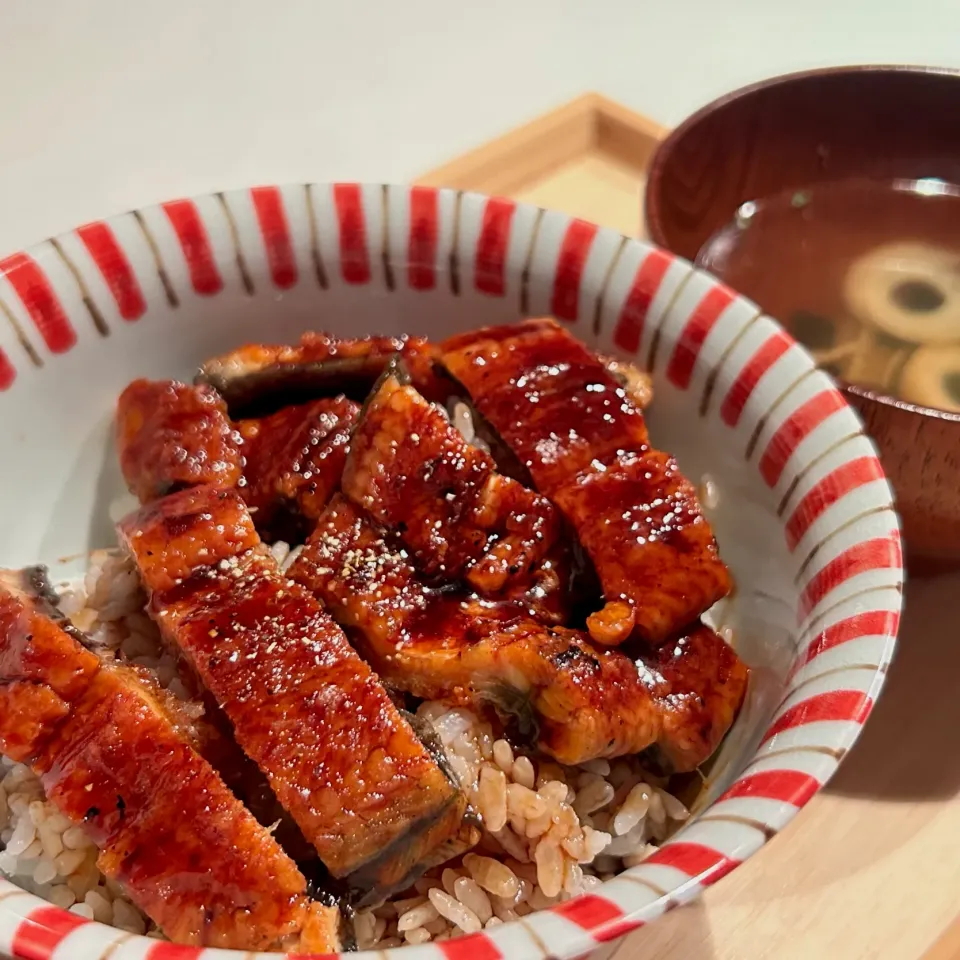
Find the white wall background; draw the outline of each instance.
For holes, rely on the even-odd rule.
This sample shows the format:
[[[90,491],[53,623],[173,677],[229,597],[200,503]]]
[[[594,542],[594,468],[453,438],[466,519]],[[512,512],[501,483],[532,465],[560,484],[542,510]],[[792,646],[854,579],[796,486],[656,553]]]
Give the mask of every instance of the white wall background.
[[[62,0],[0,0],[0,254],[86,220],[172,196],[260,182],[315,179],[405,180],[587,89],[597,89],[671,125],[720,92],[768,75],[811,66],[851,62],[902,62],[960,66],[960,3],[953,0],[485,0]]]

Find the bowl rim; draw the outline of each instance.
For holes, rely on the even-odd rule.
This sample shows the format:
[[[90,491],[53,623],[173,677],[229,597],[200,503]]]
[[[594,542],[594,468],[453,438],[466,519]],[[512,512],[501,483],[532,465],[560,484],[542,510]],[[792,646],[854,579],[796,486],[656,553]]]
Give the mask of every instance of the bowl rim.
[[[858,736],[883,686],[896,645],[902,602],[902,560],[899,523],[891,495],[880,511],[889,518],[890,530],[882,537],[890,552],[882,567],[896,577],[897,603],[883,610],[890,617],[878,628],[858,633],[883,639],[882,655],[864,688],[859,711],[838,729],[822,733],[823,749],[834,765],[812,774],[799,765],[778,759],[769,773],[784,775],[770,795],[760,793],[760,803],[775,804],[777,811],[757,815],[749,841],[734,833],[720,843],[717,823],[709,823],[708,842],[668,840],[660,850],[674,852],[647,862],[652,868],[684,875],[682,881],[644,879],[643,866],[626,870],[592,892],[487,931],[436,944],[403,947],[407,960],[460,960],[528,957],[535,947],[543,957],[571,957],[590,952],[694,898],[754,854],[782,829],[828,781]],[[74,915],[0,877],[0,942],[8,937],[13,957],[30,958],[42,947],[48,957],[65,938],[81,928],[86,935],[82,958],[105,958],[119,947],[125,960],[159,960],[158,942]],[[685,272],[684,279],[700,276],[706,292],[722,291],[730,303],[749,308],[754,320],[739,320],[735,341],[750,323],[769,341],[777,340],[796,353],[804,378],[824,394],[833,391],[832,382],[783,329],[744,298],[688,262],[642,239],[626,237],[601,227],[595,235],[613,236],[608,271],[629,248],[647,257],[661,257]],[[345,186],[377,205],[390,190],[410,198],[416,190],[440,198],[456,198],[457,217],[466,201],[506,204],[540,224],[544,211],[532,204],[441,188],[379,184],[320,184],[307,184],[318,192]],[[268,959],[279,955],[220,949],[164,946],[168,960],[215,960]],[[246,201],[253,190],[303,190],[303,183],[204,193],[167,202],[178,205],[217,197],[223,203]],[[164,205],[157,203],[96,222],[110,228],[126,216],[158,215]],[[788,685],[765,736],[770,738],[777,723],[794,708],[786,705],[796,692]],[[808,634],[811,646],[834,621],[829,620],[834,607],[828,606],[813,619],[818,628]],[[861,448],[876,452],[855,413],[841,400],[841,408],[860,429],[855,434]],[[558,230],[581,229],[586,221],[553,211]],[[373,950],[342,954],[344,960],[383,960],[383,951]],[[754,757],[725,794],[712,802],[713,807],[744,782],[763,775],[746,773]],[[41,265],[46,255],[41,242],[25,249],[26,256]],[[370,251],[379,253],[379,237],[370,239]],[[73,239],[77,231],[66,231],[54,240]],[[827,695],[849,689],[827,684]],[[737,799],[753,801],[754,793],[735,794]],[[13,270],[0,263],[0,276]],[[811,629],[798,623],[798,636]],[[816,716],[798,721],[802,725],[818,720]],[[866,566],[868,573],[880,568],[879,564]],[[778,409],[775,424],[787,413]],[[809,701],[803,699],[796,706],[803,709]],[[881,470],[879,477],[890,494]],[[867,613],[879,611],[867,604]]]
[[[941,76],[960,80],[960,68],[904,64],[850,64],[831,67],[821,67],[785,73],[753,82],[722,94],[697,109],[672,130],[656,147],[644,188],[644,220],[647,232],[654,243],[666,248],[660,199],[660,187],[666,166],[677,143],[684,138],[691,129],[716,110],[752,95],[761,90],[773,89],[824,77],[863,74],[906,74],[916,76]],[[859,398],[904,412],[948,422],[960,423],[960,412],[954,412],[906,401],[891,395],[838,378],[834,378],[844,392]]]

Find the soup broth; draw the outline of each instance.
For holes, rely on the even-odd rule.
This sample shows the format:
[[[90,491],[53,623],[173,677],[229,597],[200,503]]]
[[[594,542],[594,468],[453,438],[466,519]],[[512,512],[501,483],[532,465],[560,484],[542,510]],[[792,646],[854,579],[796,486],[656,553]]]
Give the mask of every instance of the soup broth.
[[[711,237],[698,254],[697,263],[758,303],[768,313],[782,322],[813,354],[823,368],[839,378],[917,404],[960,412],[960,188],[942,180],[882,182],[850,180],[779,195],[741,205],[734,220]]]

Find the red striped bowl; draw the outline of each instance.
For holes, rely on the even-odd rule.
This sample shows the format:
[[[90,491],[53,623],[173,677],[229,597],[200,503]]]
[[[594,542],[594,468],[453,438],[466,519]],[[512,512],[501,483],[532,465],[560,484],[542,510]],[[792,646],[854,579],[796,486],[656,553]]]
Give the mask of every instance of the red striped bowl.
[[[83,227],[0,261],[0,434],[6,495],[0,503],[0,564],[7,566],[63,557],[113,542],[106,504],[122,487],[110,441],[113,402],[133,376],[190,376],[199,359],[248,340],[287,340],[310,328],[345,334],[409,332],[436,336],[531,315],[554,314],[585,340],[652,369],[657,395],[648,420],[656,443],[676,453],[689,476],[711,475],[721,495],[712,520],[740,589],[716,614],[734,630],[739,651],[755,669],[748,702],[722,750],[700,814],[655,855],[590,894],[483,934],[404,950],[410,960],[579,957],[695,896],[763,846],[823,786],[853,743],[880,690],[896,639],[902,584],[900,538],[888,484],[856,416],[803,350],[752,304],[685,262],[653,247],[555,212],[467,193],[377,185],[337,184],[264,187],[167,203]],[[0,881],[0,949],[25,960],[226,960],[241,954],[167,946],[67,914]]]

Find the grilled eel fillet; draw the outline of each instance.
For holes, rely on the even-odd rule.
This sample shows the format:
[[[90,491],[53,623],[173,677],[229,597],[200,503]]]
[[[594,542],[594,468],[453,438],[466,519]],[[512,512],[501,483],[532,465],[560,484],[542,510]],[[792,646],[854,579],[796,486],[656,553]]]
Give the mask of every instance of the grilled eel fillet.
[[[204,484],[231,487],[242,481],[244,463],[241,451],[241,439],[228,418],[226,404],[211,387],[193,387],[174,381],[152,381],[140,379],[129,384],[117,402],[116,433],[121,469],[130,491],[144,503],[177,489]]]
[[[553,505],[544,497],[496,471],[494,460],[485,452],[469,444],[447,418],[412,387],[388,372],[367,402],[352,437],[341,484],[343,492],[381,523],[396,531],[415,556],[418,568],[428,575],[454,581],[463,578],[484,597],[495,597],[511,586],[529,586],[547,554],[560,538],[560,520]]]
[[[731,578],[718,553],[712,530],[703,515],[692,485],[682,476],[673,458],[651,448],[643,415],[601,360],[552,320],[541,319],[510,326],[488,328],[452,338],[442,345],[443,364],[467,391],[478,409],[528,468],[537,488],[554,502],[575,529],[600,578],[607,606],[587,621],[593,639],[604,644],[620,644],[635,633],[655,647],[675,635],[731,590]]]
[[[238,744],[266,775],[276,795],[333,876],[346,880],[362,896],[401,887],[414,874],[475,844],[479,834],[467,817],[466,799],[418,739],[367,664],[356,655],[339,628],[310,593],[285,577],[260,541],[244,503],[235,491],[198,487],[172,494],[141,509],[120,523],[120,536],[137,563],[150,598],[150,611],[168,639],[193,666],[230,720]]]
[[[132,669],[104,663],[77,640],[81,635],[51,607],[36,578],[26,572],[0,571],[0,752],[29,765],[41,778],[48,798],[99,846],[99,870],[122,885],[129,896],[176,943],[260,951],[274,949],[310,953],[338,950],[338,910],[308,900],[305,879],[265,828],[259,825],[190,743],[188,722],[177,716],[175,701]]]
[[[564,763],[574,764],[598,757],[616,757],[654,747],[666,767],[679,771],[694,769],[712,753],[734,719],[746,688],[747,670],[728,645],[702,624],[658,651],[635,661],[622,652],[595,648],[582,632],[545,626],[516,603],[493,604],[425,586],[402,550],[390,546],[387,533],[345,497],[337,494],[289,572],[291,578],[315,591],[387,681],[419,697],[491,704],[517,718],[521,733],[531,736],[542,750]]]
[[[447,573],[448,546],[464,551],[458,542],[470,538],[462,522],[464,504],[476,499],[476,491],[492,474],[492,463],[482,452],[466,445],[456,430],[412,389],[387,375],[369,403],[351,444],[357,452],[350,462],[370,457],[372,475],[357,483],[358,466],[348,467],[345,488],[399,529],[411,528],[419,510],[421,538],[407,537],[408,546],[418,543],[423,548],[418,559],[434,559],[433,571]],[[683,725],[693,726],[692,715],[698,691],[710,694],[712,680],[717,681],[717,696],[703,698],[702,736],[693,736],[686,752],[669,745],[661,751],[668,765],[683,769],[699,764],[713,749],[733,719],[742,695],[746,672],[733,655],[707,628],[695,628],[675,641],[671,649],[684,651],[676,664],[665,654],[659,676],[669,676],[672,703],[683,704],[675,722],[664,712],[665,727],[676,728],[675,744],[681,742]],[[261,500],[251,498],[253,488],[272,489],[256,478],[297,476],[283,465],[297,459],[307,446],[287,440],[299,431],[298,418],[309,419],[310,404],[239,425],[239,433],[273,438],[267,445],[246,447],[246,472],[255,481],[240,491],[258,507],[256,518],[261,526],[266,508]],[[424,696],[450,695],[450,676],[442,676],[426,686],[418,685],[418,671],[429,677],[431,666],[425,661],[412,668],[409,648],[398,678],[381,656],[374,656],[378,669],[403,688]],[[333,489],[332,473],[318,483],[323,496],[315,496],[302,508],[287,493],[289,509],[303,509],[312,519],[327,492]],[[579,744],[580,756],[614,755],[630,750],[611,743],[607,755],[602,744]],[[337,454],[343,455],[339,437],[346,437],[348,428],[342,421],[332,433]],[[526,636],[528,647],[535,636],[551,636],[541,624],[531,624]],[[406,477],[422,472],[426,488],[407,485]],[[442,670],[448,667],[449,658],[437,651],[432,663]],[[508,684],[497,687],[502,698],[518,703]],[[454,646],[462,642],[463,624],[452,624]],[[529,604],[541,618],[550,614],[542,602]],[[317,455],[315,447],[311,460],[329,465],[335,458]],[[508,480],[504,486],[534,497],[521,485]],[[340,616],[336,597],[318,590]],[[689,692],[683,690],[684,676],[694,680]],[[423,656],[431,648],[420,645],[415,652]],[[645,746],[650,742],[641,731],[638,742]],[[496,621],[486,609],[484,623]],[[541,565],[541,573],[550,568],[550,559]],[[542,508],[545,501],[537,496],[533,502]],[[458,607],[459,601],[446,605],[449,611]],[[565,723],[566,717],[560,712],[556,723]],[[415,444],[397,442],[412,436]],[[377,463],[377,452],[383,452],[383,464]],[[284,486],[282,480],[273,486],[274,491]],[[477,557],[476,546],[466,556]],[[456,574],[463,568],[449,563]],[[628,684],[636,681],[627,672]],[[343,421],[354,411],[347,409]],[[640,662],[641,671],[651,669]],[[431,611],[440,608],[434,600]]]
[[[352,428],[360,409],[357,403],[340,396],[312,401],[302,405],[287,407],[263,418],[240,421],[237,425],[245,461],[244,478],[238,489],[254,515],[258,531],[271,540],[302,541],[320,515],[339,486],[348,450]]]
[[[197,485],[237,488],[256,515],[258,528],[274,539],[297,540],[304,525],[309,530],[340,483],[352,426],[360,407],[344,397],[326,398],[283,409],[262,418],[231,422],[223,399],[209,386],[191,386],[175,381],[140,380],[132,382],[122,393],[117,403],[116,434],[121,468],[129,489],[144,503],[174,491]]]
[[[406,521],[408,544],[419,546],[418,556],[426,570],[454,580],[464,574],[482,595],[525,596],[543,615],[562,620],[571,563],[565,547],[558,544],[559,518],[550,501],[497,472],[489,455],[466,444],[458,431],[411,386],[402,387],[394,377],[388,377],[368,404],[351,444],[356,452],[344,479],[352,493],[395,525]],[[225,405],[209,387],[192,387],[173,381],[138,381],[128,386],[117,403],[117,437],[122,467],[129,488],[145,503],[169,491],[202,484],[236,488],[252,511],[258,531],[269,540],[304,540],[340,483],[360,407],[343,396],[319,399],[258,418],[231,423]],[[391,441],[390,433],[419,437],[416,445]]]
[[[376,336],[354,339],[343,339],[320,333],[305,333],[297,345],[248,344],[204,363],[195,380],[196,384],[212,386],[222,395],[234,416],[259,416],[282,407],[322,397],[343,394],[355,400],[363,400],[391,359],[398,354],[402,356],[419,390],[432,400],[443,401],[449,392],[449,381],[435,372],[436,348],[423,338]]]

